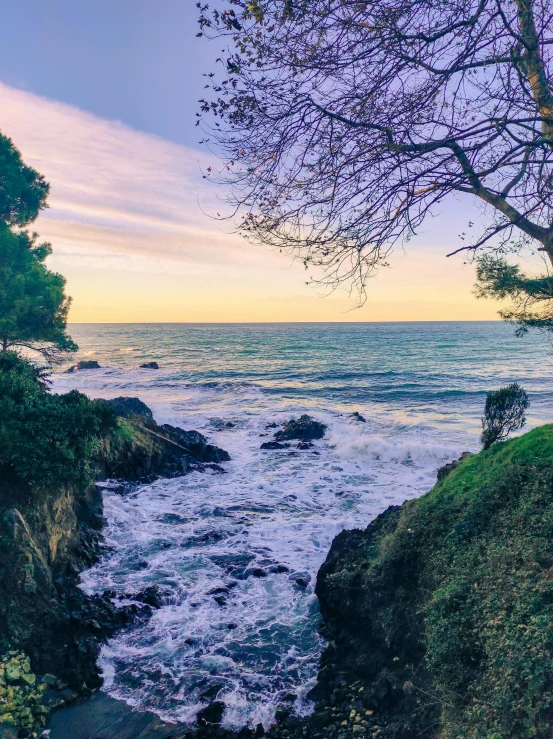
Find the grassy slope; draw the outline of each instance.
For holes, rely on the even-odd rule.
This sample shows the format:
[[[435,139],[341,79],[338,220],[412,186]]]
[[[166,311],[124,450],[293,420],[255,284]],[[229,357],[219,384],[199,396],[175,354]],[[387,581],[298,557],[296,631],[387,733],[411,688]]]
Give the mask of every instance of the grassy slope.
[[[367,546],[366,577],[389,568],[397,572],[400,562],[410,571],[410,583],[398,583],[397,601],[403,600],[413,619],[422,618],[427,671],[435,699],[441,708],[441,738],[482,737],[489,739],[553,736],[553,425],[546,425],[469,458],[425,496],[404,504],[394,531],[375,536]]]

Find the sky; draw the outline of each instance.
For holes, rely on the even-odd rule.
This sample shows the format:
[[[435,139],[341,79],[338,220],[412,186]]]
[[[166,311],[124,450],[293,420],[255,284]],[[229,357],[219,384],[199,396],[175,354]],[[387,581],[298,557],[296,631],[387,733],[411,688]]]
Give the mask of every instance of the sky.
[[[484,320],[497,319],[497,304],[476,300],[472,293],[475,269],[460,257],[446,258],[446,254],[461,245],[458,234],[480,215],[469,200],[452,200],[440,215],[430,220],[405,250],[395,249],[390,267],[370,281],[366,305],[356,310],[356,300],[343,289],[325,297],[307,284],[304,268],[283,254],[249,244],[233,232],[232,224],[212,217],[223,210],[225,192],[207,183],[201,172],[217,163],[201,145],[195,116],[203,91],[204,73],[209,72],[221,50],[216,43],[197,38],[195,0],[97,0],[85,3],[68,0],[27,0],[4,7],[0,36],[0,132],[11,137],[27,163],[38,169],[51,184],[50,206],[33,226],[55,248],[49,266],[67,276],[69,293],[73,298],[70,322],[182,322]]]

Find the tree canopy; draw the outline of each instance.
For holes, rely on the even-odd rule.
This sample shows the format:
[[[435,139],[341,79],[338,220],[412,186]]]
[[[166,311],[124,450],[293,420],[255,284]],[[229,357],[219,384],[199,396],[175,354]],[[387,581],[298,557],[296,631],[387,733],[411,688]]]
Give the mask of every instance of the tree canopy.
[[[39,352],[48,359],[52,359],[61,352],[76,350],[76,346],[66,332],[67,316],[71,299],[65,295],[65,278],[47,268],[45,261],[52,251],[51,244],[38,242],[38,235],[18,228],[33,221],[41,209],[45,207],[49,186],[37,172],[23,164],[20,153],[8,138],[0,134],[0,352],[22,346]]]
[[[40,210],[46,207],[46,201],[50,186],[45,182],[44,177],[32,168],[24,164],[20,153],[9,138],[0,134],[0,221],[10,226],[26,226],[37,218]]]
[[[209,73],[209,91],[199,114],[208,144],[225,160],[222,178],[232,186],[231,202],[242,212],[241,230],[251,239],[292,252],[306,264],[320,267],[332,285],[347,278],[364,291],[367,275],[384,264],[394,243],[407,240],[452,193],[477,199],[488,213],[482,230],[458,250],[472,252],[487,247],[500,251],[534,244],[553,261],[553,9],[550,0],[376,0],[224,0],[215,11],[199,3],[201,34],[226,40],[222,77]],[[523,236],[513,245],[513,234]]]
[[[76,391],[60,395],[47,393],[42,373],[14,352],[0,352],[0,469],[3,474],[12,470],[20,479],[38,486],[77,484],[84,487],[93,480],[92,455],[102,437],[115,428],[115,416],[112,406],[102,401],[91,401],[84,395]]]

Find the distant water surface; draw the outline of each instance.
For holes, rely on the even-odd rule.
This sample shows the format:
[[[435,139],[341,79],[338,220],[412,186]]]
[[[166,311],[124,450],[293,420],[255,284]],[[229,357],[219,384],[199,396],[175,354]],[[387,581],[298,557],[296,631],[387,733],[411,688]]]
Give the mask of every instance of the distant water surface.
[[[517,381],[527,389],[531,402],[528,427],[552,420],[553,361],[549,344],[538,335],[517,339],[511,327],[499,322],[471,323],[305,324],[73,324],[69,330],[81,348],[76,359],[96,358],[102,369],[55,375],[54,390],[80,389],[92,397],[138,396],[152,407],[156,420],[198,430],[232,455],[225,474],[199,473],[142,486],[126,497],[105,489],[106,549],[101,562],[83,575],[83,587],[89,592],[134,593],[154,583],[162,589],[163,605],[147,624],[133,626],[115,636],[102,650],[101,661],[109,694],[154,711],[166,719],[192,722],[199,708],[215,698],[226,701],[225,725],[269,724],[283,695],[294,693],[297,713],[310,710],[305,696],[314,683],[323,644],[318,634],[319,614],[314,589],[316,575],[335,535],[344,528],[363,527],[390,504],[400,503],[431,488],[437,468],[466,449],[477,450],[480,418],[487,390]],[[310,450],[259,451],[260,443],[271,438],[270,422],[280,423],[305,411],[328,424],[327,437]],[[137,369],[140,363],[157,360],[160,370]],[[356,410],[368,421],[360,424],[350,416]],[[255,569],[267,573],[264,578],[247,574]]]

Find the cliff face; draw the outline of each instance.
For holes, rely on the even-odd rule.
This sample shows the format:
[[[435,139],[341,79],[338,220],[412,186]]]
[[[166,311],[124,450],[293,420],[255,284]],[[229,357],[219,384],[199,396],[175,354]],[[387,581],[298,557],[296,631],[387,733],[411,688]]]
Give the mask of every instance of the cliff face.
[[[84,681],[90,688],[98,685],[98,677],[94,666],[96,647],[90,630],[86,628],[86,600],[76,586],[79,572],[95,560],[102,521],[101,495],[93,485],[84,492],[72,487],[34,490],[0,474],[0,499],[3,503],[0,518],[0,545],[2,556],[0,572],[0,632],[3,649],[20,649],[30,656],[35,671],[53,673],[75,687],[80,687]]]
[[[17,736],[18,729],[35,729],[45,723],[49,710],[81,693],[96,688],[102,683],[95,665],[101,642],[132,618],[148,618],[156,604],[156,589],[137,595],[138,604],[116,609],[108,595],[88,597],[78,587],[79,573],[97,560],[103,522],[102,495],[95,484],[81,488],[77,485],[32,485],[24,482],[6,465],[0,465],[0,660],[0,736]],[[158,426],[150,416],[133,413],[119,418],[115,429],[103,439],[92,461],[100,480],[108,477],[131,481],[147,481],[159,476],[177,475],[230,459],[226,452],[208,444],[202,434],[166,426]],[[34,674],[46,675],[47,682],[41,684]],[[35,683],[43,692],[33,693]]]
[[[553,426],[545,426],[462,461],[426,495],[386,511],[365,529],[340,533],[318,575],[317,590],[323,618],[323,631],[329,642],[323,661],[317,690],[318,708],[311,721],[328,722],[324,732],[312,731],[313,736],[345,737],[357,734],[384,738],[438,737],[442,739],[503,739],[550,738],[553,733]]]

